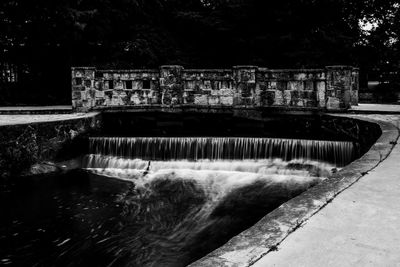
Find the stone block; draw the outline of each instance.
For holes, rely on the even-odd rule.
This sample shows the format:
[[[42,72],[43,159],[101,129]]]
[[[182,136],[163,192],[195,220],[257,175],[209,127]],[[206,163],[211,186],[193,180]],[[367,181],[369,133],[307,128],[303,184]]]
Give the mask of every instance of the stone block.
[[[243,83],[239,83],[237,89],[237,90],[240,94],[241,97],[245,97],[244,98],[253,96],[255,91],[256,85],[256,84]]]
[[[308,90],[304,90],[306,91],[302,91],[303,95],[304,98],[307,99],[311,99],[316,100],[317,98],[317,93],[314,91]]]
[[[127,103],[127,98],[128,100],[127,96],[128,96],[126,92],[124,91],[120,91],[119,93],[119,97],[124,105],[126,101]]]
[[[304,81],[304,90],[315,90],[315,82],[312,80],[308,80]]]
[[[255,83],[256,81],[256,72],[258,68],[255,66],[235,66],[233,72],[235,81],[239,83]]]
[[[274,105],[280,106],[284,105],[284,95],[283,91],[277,90],[275,92],[275,100]]]
[[[211,80],[211,86],[212,90],[219,90],[221,86],[220,81],[216,80]]]
[[[85,70],[77,70],[73,71],[73,77],[76,78],[83,78],[85,76],[84,71]]]
[[[315,79],[321,80],[325,80],[326,78],[326,73],[324,72],[318,72],[320,73],[315,73],[314,75]]]
[[[103,76],[104,80],[112,80],[113,79],[113,75],[110,73],[103,73]]]
[[[293,77],[294,80],[303,81],[307,79],[307,74],[305,73],[295,73],[294,72]]]
[[[285,71],[281,71],[281,72],[274,73],[276,74],[274,75],[278,80],[283,81],[288,81],[292,79],[291,74],[289,72]]]
[[[260,82],[256,84],[256,92],[264,91],[268,90],[268,82]]]
[[[236,92],[232,89],[221,89],[220,91],[220,95],[223,96],[231,96],[233,97],[235,93]]]
[[[336,97],[336,90],[326,90],[326,93],[327,97]]]
[[[137,93],[133,93],[135,94],[132,94],[130,100],[131,104],[135,105],[139,105],[141,104],[141,100],[138,94]]]
[[[137,74],[137,73],[132,72],[130,73],[129,74],[129,78],[127,79],[132,80],[139,79],[138,75]]]
[[[83,79],[79,77],[76,77],[72,79],[72,86],[83,86]]]
[[[175,96],[174,95],[171,99],[171,105],[176,105],[181,104],[181,97]]]
[[[233,104],[233,99],[234,99],[233,95],[229,96],[221,96],[220,99],[220,103],[225,106],[232,106]]]
[[[219,96],[220,95],[220,91],[218,90],[211,90],[210,95],[213,96]]]
[[[300,95],[300,91],[294,90],[289,91],[291,92],[291,97],[292,101],[295,100],[296,100],[301,97]]]
[[[288,81],[287,84],[287,89],[290,90],[304,90],[304,85],[303,81]]]
[[[95,99],[96,97],[96,91],[98,90],[93,89],[89,89],[87,92],[88,99]]]
[[[358,92],[360,91],[356,90],[352,90],[351,95],[351,105],[355,105],[354,106],[358,105],[359,99],[359,94]]]
[[[94,86],[95,89],[99,90],[103,90],[103,86],[104,87],[103,81],[95,81]]]
[[[96,101],[96,106],[102,106],[106,105],[106,100],[103,98],[97,98]]]
[[[318,106],[321,107],[326,107],[326,85],[324,81],[318,81],[317,83],[316,81],[317,94],[317,98]]]
[[[123,80],[129,80],[130,78],[130,77],[129,73],[125,73],[121,74],[120,78]]]
[[[119,80],[115,80],[114,83],[114,89],[117,90],[123,90],[124,88],[124,84],[122,80],[118,79]]]
[[[184,90],[187,91],[191,91],[195,90],[196,85],[196,81],[186,81],[184,84]]]
[[[84,86],[88,89],[92,87],[92,80],[90,80],[86,79],[84,82]]]
[[[105,97],[106,97],[111,99],[113,95],[113,90],[106,90],[108,91],[104,91]]]
[[[72,100],[72,107],[75,109],[81,108],[83,105],[81,100]]]
[[[132,90],[140,90],[142,88],[142,84],[141,81],[135,80],[136,81],[132,81]]]
[[[212,96],[208,97],[208,104],[212,106],[215,106],[220,104],[220,101],[219,96]]]
[[[264,105],[271,106],[274,104],[275,100],[275,91],[273,90],[267,90],[265,93],[265,97],[262,101]]]
[[[351,107],[351,91],[349,90],[345,90],[346,91],[343,91],[341,99],[340,97],[341,101],[341,107],[343,108],[347,108]]]
[[[221,89],[227,89],[231,90],[232,88],[232,83],[231,81],[227,81],[225,80],[221,82]]]
[[[195,94],[194,99],[194,104],[201,105],[208,105],[208,97],[207,95],[203,95]]]
[[[194,102],[194,95],[193,91],[186,91],[188,92],[184,92],[183,98],[184,104],[193,104]]]
[[[252,106],[254,103],[253,99],[254,100],[252,97],[242,97],[240,100],[240,104],[243,105],[248,106]]]
[[[305,105],[305,100],[303,99],[296,99],[292,104],[293,106],[300,107],[304,107]]]
[[[88,91],[81,91],[81,100],[86,101],[88,98]]]
[[[305,107],[311,107],[309,108],[314,107],[318,107],[317,101],[314,99],[305,99],[304,102],[305,103]]]
[[[288,90],[287,82],[285,81],[278,81],[277,84],[277,89],[282,91],[287,90]]]
[[[292,100],[292,95],[290,90],[284,90],[283,93],[284,104],[288,106],[291,104]]]
[[[84,71],[84,75],[85,79],[92,80],[95,78],[95,70],[93,69],[87,69]]]
[[[212,90],[211,81],[209,80],[205,80],[200,86],[202,90]]]
[[[336,110],[340,109],[340,99],[336,97],[328,97],[327,99],[326,108],[330,110]]]
[[[72,94],[72,100],[81,100],[82,98],[82,93],[79,91],[73,91]]]
[[[112,97],[110,106],[111,105],[112,106],[119,106],[124,104],[122,100],[119,96],[120,95],[115,95],[115,93]]]

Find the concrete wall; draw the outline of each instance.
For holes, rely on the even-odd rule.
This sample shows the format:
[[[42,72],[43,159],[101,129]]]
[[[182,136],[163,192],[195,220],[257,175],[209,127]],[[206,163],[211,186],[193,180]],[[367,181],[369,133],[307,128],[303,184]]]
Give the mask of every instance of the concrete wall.
[[[276,107],[338,110],[347,108],[358,103],[358,69],[348,66],[330,66],[323,69],[304,69],[274,70],[252,66],[236,66],[231,69],[185,69],[181,66],[162,66],[157,70],[99,70],[95,68],[83,67],[72,68],[72,103],[75,111],[87,111],[95,109],[105,109],[115,107],[180,107],[184,106],[207,107]]]

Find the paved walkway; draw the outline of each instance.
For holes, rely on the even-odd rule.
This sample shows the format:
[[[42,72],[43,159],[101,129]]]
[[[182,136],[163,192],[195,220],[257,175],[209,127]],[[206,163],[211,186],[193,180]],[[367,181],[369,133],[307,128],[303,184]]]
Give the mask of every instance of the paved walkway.
[[[378,114],[400,114],[400,105],[382,104],[360,104],[357,106],[352,106],[350,110],[348,111],[352,112],[357,113]]]
[[[72,113],[72,106],[70,105],[60,105],[56,106],[10,106],[0,107],[0,114],[59,114]]]
[[[61,114],[28,114],[24,115],[18,114],[0,115],[0,126],[21,124],[34,123],[46,122],[57,121],[69,120],[92,117],[98,114],[98,112],[93,112],[89,113],[83,113]]]
[[[381,163],[377,168],[370,172],[349,188],[340,194],[324,208],[312,217],[300,228],[290,235],[278,246],[278,250],[269,253],[253,265],[257,267],[276,266],[305,266],[309,267],[332,266],[338,266],[342,267],[349,266],[400,266],[400,144],[397,144],[386,160]],[[400,123],[400,116],[369,115],[374,118],[393,122],[398,128]]]

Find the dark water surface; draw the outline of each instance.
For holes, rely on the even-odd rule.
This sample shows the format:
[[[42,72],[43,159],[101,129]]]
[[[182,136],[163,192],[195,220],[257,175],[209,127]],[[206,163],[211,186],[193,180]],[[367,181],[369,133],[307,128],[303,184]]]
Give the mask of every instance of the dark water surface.
[[[0,194],[0,207],[1,211],[0,228],[0,258],[1,264],[8,264],[18,266],[106,266],[116,258],[104,249],[102,243],[120,230],[120,217],[122,208],[120,204],[115,201],[116,195],[125,189],[128,185],[109,180],[90,179],[84,172],[76,171],[64,175],[53,177],[49,176],[26,179],[20,179],[14,186],[2,187]]]
[[[1,187],[0,196],[1,217],[0,222],[0,265],[17,266],[185,266],[198,259],[225,243],[233,236],[248,228],[273,209],[319,182],[317,177],[300,178],[296,176],[286,179],[269,177],[264,175],[230,171],[170,170],[155,171],[132,182],[103,176],[100,171],[96,174],[81,170],[57,176],[47,176],[18,179],[15,185]],[[129,179],[128,171],[124,177]]]

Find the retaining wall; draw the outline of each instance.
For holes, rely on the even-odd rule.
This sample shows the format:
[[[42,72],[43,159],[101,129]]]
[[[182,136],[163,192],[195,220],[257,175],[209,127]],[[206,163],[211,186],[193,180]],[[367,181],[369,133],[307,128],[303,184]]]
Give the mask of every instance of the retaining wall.
[[[56,162],[69,160],[81,156],[87,148],[86,136],[101,128],[101,113],[94,113],[84,117],[73,119],[57,120],[42,122],[4,125],[0,126],[0,183],[3,178],[34,174],[34,170],[30,169],[35,165],[43,165],[47,166],[47,162]]]
[[[231,69],[185,69],[181,66],[162,66],[157,70],[100,70],[90,67],[78,67],[72,68],[72,104],[75,111],[87,111],[95,109],[106,109],[116,107],[227,107],[281,107],[306,109],[337,110],[346,109],[358,103],[358,69],[348,66],[329,66],[322,69],[288,69],[274,70],[252,66],[236,66]]]

